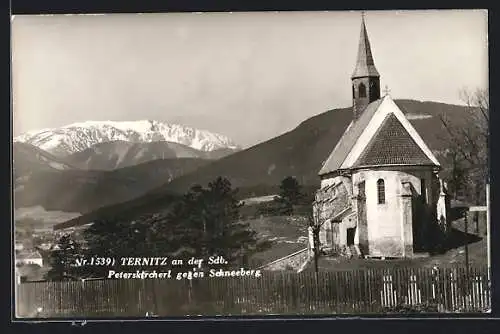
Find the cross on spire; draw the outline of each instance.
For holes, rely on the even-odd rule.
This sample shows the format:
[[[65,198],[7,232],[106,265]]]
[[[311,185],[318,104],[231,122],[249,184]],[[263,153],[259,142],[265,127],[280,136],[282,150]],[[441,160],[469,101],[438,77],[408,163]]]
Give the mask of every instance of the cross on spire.
[[[387,86],[389,85],[386,85],[384,91],[384,95],[389,95],[390,91],[389,87]]]

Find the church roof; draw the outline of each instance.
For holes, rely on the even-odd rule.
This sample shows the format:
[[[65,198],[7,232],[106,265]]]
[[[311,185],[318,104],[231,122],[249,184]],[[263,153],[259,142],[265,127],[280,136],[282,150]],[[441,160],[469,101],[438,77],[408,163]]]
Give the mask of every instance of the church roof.
[[[421,149],[399,121],[393,113],[387,115],[377,133],[366,147],[364,151],[355,163],[354,167],[381,165],[432,165],[433,163]]]
[[[323,166],[319,173],[320,175],[328,173],[339,169],[361,134],[366,127],[382,101],[382,98],[369,104],[362,113],[359,118],[352,121],[351,122]]]
[[[352,75],[352,78],[364,77],[369,76],[374,76],[379,77],[379,74],[375,66],[370,45],[364,19],[363,17],[362,21],[360,37],[358,49],[357,61],[356,64],[355,69]]]
[[[319,172],[320,176],[339,170],[346,170],[371,165],[431,165],[440,166],[439,162],[390,96],[388,95],[369,104],[357,119],[352,121]]]

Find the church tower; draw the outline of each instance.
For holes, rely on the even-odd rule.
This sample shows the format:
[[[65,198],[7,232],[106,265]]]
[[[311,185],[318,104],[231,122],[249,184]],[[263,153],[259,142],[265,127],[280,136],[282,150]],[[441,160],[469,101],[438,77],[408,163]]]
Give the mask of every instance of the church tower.
[[[363,14],[362,18],[361,29],[358,51],[356,66],[351,78],[352,82],[353,107],[354,119],[358,118],[368,104],[380,98],[380,76],[375,66],[367,33]]]

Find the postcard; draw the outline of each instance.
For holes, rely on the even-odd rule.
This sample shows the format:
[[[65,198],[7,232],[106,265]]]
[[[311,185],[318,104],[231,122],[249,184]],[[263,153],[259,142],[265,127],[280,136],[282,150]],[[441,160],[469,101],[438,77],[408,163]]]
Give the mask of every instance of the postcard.
[[[379,11],[241,12],[75,15],[18,15],[12,18],[13,181],[14,215],[13,260],[16,320],[272,316],[491,313],[489,168],[488,12],[484,10]]]

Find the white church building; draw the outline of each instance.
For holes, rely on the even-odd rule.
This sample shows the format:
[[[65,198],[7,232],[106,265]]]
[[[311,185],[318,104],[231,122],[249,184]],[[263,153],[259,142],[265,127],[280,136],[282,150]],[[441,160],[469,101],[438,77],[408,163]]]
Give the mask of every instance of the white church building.
[[[426,253],[439,231],[446,231],[448,227],[446,215],[447,205],[444,184],[438,177],[440,166],[439,162],[421,137],[389,95],[380,96],[380,76],[375,66],[363,17],[356,66],[352,77],[353,119],[341,138],[319,171],[321,185],[313,204],[315,223],[320,226],[319,238],[320,246],[325,252],[347,253],[353,255],[373,257],[410,257]]]

